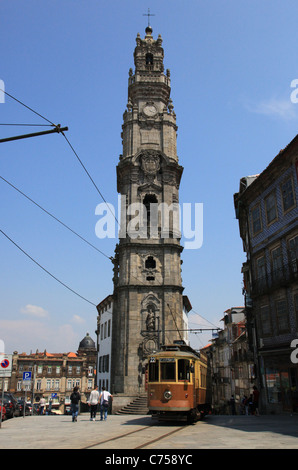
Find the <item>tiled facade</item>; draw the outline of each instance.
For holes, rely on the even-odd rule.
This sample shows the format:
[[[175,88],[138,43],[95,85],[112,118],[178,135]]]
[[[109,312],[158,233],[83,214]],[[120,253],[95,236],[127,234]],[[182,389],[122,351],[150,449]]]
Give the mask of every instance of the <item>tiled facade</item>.
[[[296,137],[285,149],[278,154],[270,164],[259,176],[241,179],[239,193],[234,195],[236,215],[239,220],[240,234],[243,241],[244,250],[247,254],[247,261],[243,264],[244,286],[247,316],[250,329],[250,345],[254,351],[263,408],[266,412],[292,411],[298,409],[298,375],[297,366],[290,361],[291,350],[290,344],[293,339],[298,338],[298,220],[298,182],[297,178],[298,138]]]

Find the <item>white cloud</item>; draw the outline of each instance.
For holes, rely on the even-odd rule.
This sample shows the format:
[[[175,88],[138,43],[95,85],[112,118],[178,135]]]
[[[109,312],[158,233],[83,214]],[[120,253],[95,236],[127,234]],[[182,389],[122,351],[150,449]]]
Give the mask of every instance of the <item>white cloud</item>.
[[[49,353],[60,352],[75,352],[78,347],[80,337],[70,324],[56,325],[49,322],[44,323],[38,320],[30,319],[22,320],[0,320],[0,340],[5,344],[5,352],[8,354],[16,350],[20,353],[25,352],[28,354],[31,350],[35,353],[36,349],[43,351],[46,349]]]
[[[44,309],[41,307],[29,304],[28,304],[23,308],[21,308],[20,312],[23,314],[39,318],[44,318],[48,316],[48,312]]]
[[[85,323],[85,319],[84,319],[78,315],[74,314],[76,315],[73,315],[72,320],[73,323],[77,324],[81,324]]]
[[[276,98],[274,97],[267,100],[264,100],[258,103],[250,103],[246,102],[245,105],[246,109],[250,112],[274,117],[277,117],[288,120],[289,119],[293,119],[297,118],[297,108],[295,108],[296,105],[292,103],[290,97],[287,99]]]

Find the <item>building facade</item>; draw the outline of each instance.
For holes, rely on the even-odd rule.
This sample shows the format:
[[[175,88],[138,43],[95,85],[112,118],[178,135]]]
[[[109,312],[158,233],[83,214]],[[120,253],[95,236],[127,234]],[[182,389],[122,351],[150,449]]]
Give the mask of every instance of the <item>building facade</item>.
[[[261,174],[241,179],[239,191],[234,197],[236,216],[239,221],[240,234],[247,259],[242,268],[244,279],[244,291],[251,352],[253,350],[261,395],[261,405],[264,412],[273,412],[294,411],[298,409],[298,366],[291,362],[291,341],[298,337],[298,210],[297,206],[298,196],[297,172],[298,166],[298,137],[296,136],[285,149],[281,151]]]
[[[245,307],[232,307],[224,312],[224,316],[222,319],[224,326],[222,330],[218,332],[218,337],[212,340],[212,344],[208,348],[208,353],[210,360],[212,391],[212,406],[215,413],[221,414],[230,413],[229,402],[233,394],[236,404],[236,411],[238,415],[241,408],[241,401],[246,394],[247,398],[252,392],[252,388],[255,380],[253,357],[249,352],[245,315]]]
[[[113,295],[109,295],[97,305],[98,316],[97,317],[97,349],[98,353],[97,358],[97,375],[96,382],[99,388],[105,387],[108,391],[110,389],[111,365],[112,328]]]
[[[114,270],[112,359],[111,378],[111,390],[116,400],[123,402],[141,394],[145,391],[144,369],[147,356],[162,344],[181,339],[181,331],[183,327],[183,310],[181,270],[181,252],[179,222],[177,224],[180,181],[183,169],[178,162],[176,142],[177,134],[176,117],[170,95],[170,70],[164,71],[164,53],[161,36],[154,40],[152,28],[148,25],[144,40],[138,33],[134,55],[135,70],[129,70],[127,108],[123,116],[122,136],[123,148],[117,167],[117,189],[121,197],[121,225],[119,241],[115,249]]]
[[[82,403],[86,403],[95,382],[96,357],[97,355],[95,343],[87,332],[87,334],[80,343],[77,353],[49,353],[45,350],[43,353],[38,351],[30,354],[14,352],[11,378],[4,379],[4,389],[14,394],[16,398],[20,398],[24,396],[26,386],[27,400],[37,404],[43,395],[46,400],[48,406],[52,402],[52,409],[59,410],[64,413],[66,407],[70,405],[70,396],[75,386],[79,387],[81,393]],[[32,381],[28,385],[24,385],[23,378],[23,372],[31,372]]]

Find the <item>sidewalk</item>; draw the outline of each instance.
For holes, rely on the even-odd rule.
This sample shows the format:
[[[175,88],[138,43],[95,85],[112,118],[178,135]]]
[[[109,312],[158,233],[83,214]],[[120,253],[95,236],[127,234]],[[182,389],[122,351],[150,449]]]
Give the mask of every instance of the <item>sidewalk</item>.
[[[77,449],[89,447],[101,441],[153,425],[148,431],[148,442],[154,439],[155,427],[159,428],[158,432],[166,434],[173,428],[173,424],[165,423],[157,424],[150,416],[116,415],[109,415],[106,422],[101,422],[98,415],[95,422],[90,421],[89,413],[79,415],[77,423],[73,423],[70,416],[34,416],[14,418],[3,422],[0,431],[1,449]],[[178,432],[161,439],[145,447],[147,449],[191,449],[298,449],[298,416],[218,416],[211,415],[191,426],[186,426]],[[123,449],[133,449],[142,443],[140,434],[136,433],[128,437],[126,442],[116,440],[109,444],[109,448],[118,449],[118,444]]]

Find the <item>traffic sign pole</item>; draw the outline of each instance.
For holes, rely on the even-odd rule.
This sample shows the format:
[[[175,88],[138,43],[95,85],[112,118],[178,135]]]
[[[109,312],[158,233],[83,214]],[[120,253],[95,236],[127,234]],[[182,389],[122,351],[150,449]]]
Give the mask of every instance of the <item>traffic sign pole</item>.
[[[3,410],[4,396],[4,377],[2,380],[2,394],[1,409],[0,425],[0,429],[2,426]]]
[[[4,386],[5,386],[4,382],[4,378],[9,377],[11,377],[12,367],[12,354],[8,354],[0,353],[0,378],[2,378],[2,396],[1,405],[0,424],[0,428],[2,427],[3,415],[4,394]]]

